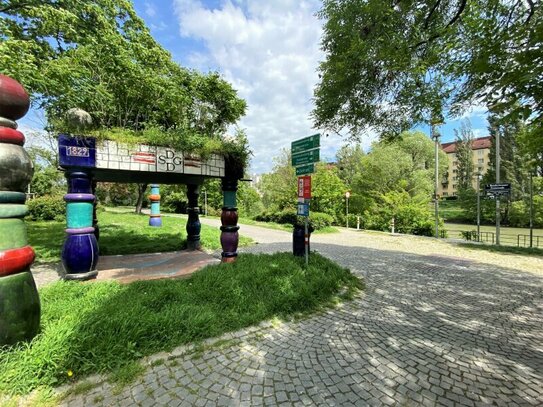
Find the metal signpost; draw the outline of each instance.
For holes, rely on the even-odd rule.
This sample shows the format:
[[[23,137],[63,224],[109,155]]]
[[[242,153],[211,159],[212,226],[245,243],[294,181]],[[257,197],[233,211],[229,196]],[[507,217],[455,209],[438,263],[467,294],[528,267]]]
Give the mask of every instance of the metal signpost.
[[[310,174],[314,172],[314,163],[319,161],[320,157],[320,134],[316,134],[311,136],[292,142],[291,147],[291,162],[292,166],[296,167],[296,174],[298,177],[298,202],[297,215],[305,217],[304,230],[305,258],[306,265],[308,264],[309,252],[308,218],[309,214],[309,208],[311,196],[311,178]]]
[[[349,201],[350,193],[348,190],[345,194],[346,200],[346,224],[347,230],[349,227]]]
[[[511,192],[511,183],[496,183],[494,184],[489,184],[485,185],[485,192],[486,196],[492,199],[496,199],[496,245],[500,245],[500,210],[499,212],[500,197],[505,196],[509,196]]]

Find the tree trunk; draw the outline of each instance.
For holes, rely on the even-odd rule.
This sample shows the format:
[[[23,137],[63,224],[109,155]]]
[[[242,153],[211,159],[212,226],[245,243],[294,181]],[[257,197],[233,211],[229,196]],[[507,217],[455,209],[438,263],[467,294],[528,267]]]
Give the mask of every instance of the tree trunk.
[[[138,196],[135,211],[135,213],[140,214],[142,213],[142,207],[144,195],[146,191],[148,185],[149,184],[146,183],[142,184],[137,184],[138,192]]]

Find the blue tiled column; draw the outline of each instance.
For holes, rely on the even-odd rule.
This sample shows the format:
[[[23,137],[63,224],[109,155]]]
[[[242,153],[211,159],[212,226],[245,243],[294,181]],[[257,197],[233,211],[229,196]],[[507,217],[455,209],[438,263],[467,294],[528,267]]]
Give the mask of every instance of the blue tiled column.
[[[67,203],[66,219],[67,217],[66,239],[62,251],[62,261],[66,274],[64,278],[71,280],[87,280],[96,277],[97,273],[96,268],[99,256],[99,252],[98,245],[93,224],[93,213],[95,197],[92,193],[91,180],[88,174],[83,172],[67,172],[68,192],[63,198]]]

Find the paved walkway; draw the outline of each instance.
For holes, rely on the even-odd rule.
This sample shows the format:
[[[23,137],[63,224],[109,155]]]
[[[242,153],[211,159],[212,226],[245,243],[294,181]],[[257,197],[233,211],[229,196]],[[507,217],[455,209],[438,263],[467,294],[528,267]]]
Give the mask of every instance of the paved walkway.
[[[543,261],[539,258],[497,254],[470,250],[430,239],[348,231],[337,234],[312,236],[312,248],[348,267],[356,274],[365,277],[367,290],[352,302],[302,321],[276,325],[269,324],[227,335],[214,345],[209,343],[203,352],[182,348],[147,359],[148,367],[141,379],[119,392],[105,381],[87,393],[65,400],[66,405],[214,406],[303,405],[347,406],[386,405],[414,406],[423,405],[465,406],[482,405],[543,405]],[[241,250],[245,252],[268,252],[290,249],[290,233],[243,226],[244,233],[263,243]]]

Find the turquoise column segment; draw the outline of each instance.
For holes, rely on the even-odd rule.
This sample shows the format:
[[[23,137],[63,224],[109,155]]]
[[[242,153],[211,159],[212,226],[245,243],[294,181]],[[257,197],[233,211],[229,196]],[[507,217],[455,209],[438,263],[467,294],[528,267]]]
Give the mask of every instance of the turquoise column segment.
[[[236,191],[223,191],[223,202],[225,207],[236,207]]]
[[[92,227],[93,215],[93,203],[83,202],[67,202],[67,227],[71,229]]]
[[[159,215],[160,213],[160,202],[152,202],[151,205],[151,215]]]

